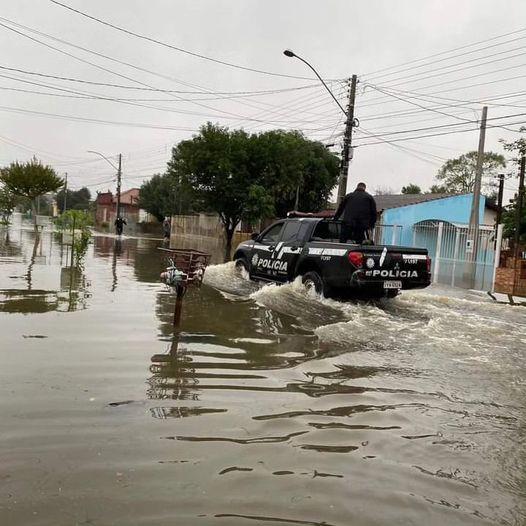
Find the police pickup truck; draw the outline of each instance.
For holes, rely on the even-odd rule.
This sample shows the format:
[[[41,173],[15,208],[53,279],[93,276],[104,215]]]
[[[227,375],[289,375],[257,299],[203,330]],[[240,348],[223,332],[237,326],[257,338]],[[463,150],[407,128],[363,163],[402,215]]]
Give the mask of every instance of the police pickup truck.
[[[401,289],[425,288],[430,284],[430,272],[431,262],[426,249],[384,245],[345,243],[339,243],[341,222],[313,217],[281,220],[273,224],[260,234],[253,234],[251,240],[243,242],[238,246],[234,254],[236,269],[247,272],[250,279],[281,283],[294,281],[299,275],[306,288],[326,297],[345,298],[357,297],[366,298],[395,297]]]

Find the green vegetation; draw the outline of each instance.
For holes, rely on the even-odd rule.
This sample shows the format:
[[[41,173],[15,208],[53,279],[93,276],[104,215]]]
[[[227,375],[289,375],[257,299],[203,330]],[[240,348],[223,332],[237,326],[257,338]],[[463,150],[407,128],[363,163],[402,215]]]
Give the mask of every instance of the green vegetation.
[[[0,187],[0,223],[5,225],[9,224],[11,216],[18,202],[17,198],[9,189],[5,187]]]
[[[191,212],[193,203],[193,198],[191,189],[184,185],[180,178],[170,172],[164,175],[155,174],[150,180],[143,183],[140,189],[139,206],[155,217],[159,221],[163,221],[165,217],[168,217],[175,214],[185,214]]]
[[[517,199],[515,197],[509,206],[504,209],[502,219],[504,226],[504,236],[508,238],[514,238],[516,230]],[[504,150],[512,154],[513,155],[512,162],[519,168],[522,156],[526,155],[526,137],[522,137],[512,142],[500,141],[503,145]],[[523,195],[523,203],[522,214],[519,227],[520,242],[526,242],[526,195]],[[523,133],[526,133],[526,127],[523,127],[519,130]]]
[[[74,233],[73,248],[76,266],[81,266],[84,257],[87,251],[92,234],[90,228],[93,222],[92,216],[89,212],[81,210],[68,210],[55,220],[55,226],[60,232],[67,233]]]
[[[255,134],[249,134],[242,130],[233,130],[208,123],[192,139],[183,141],[175,146],[165,174],[156,176],[141,187],[141,206],[159,219],[174,213],[186,213],[190,211],[214,211],[219,215],[224,226],[228,247],[239,221],[254,223],[261,219],[276,216],[281,217],[294,208],[307,211],[317,211],[325,205],[337,181],[339,162],[338,157],[329,151],[320,143],[307,140],[301,133],[278,130]]]
[[[68,190],[66,192],[66,209],[83,210],[88,210],[90,207],[91,194],[88,188],[84,187],[76,191]],[[61,189],[56,195],[57,206],[60,213],[64,213],[64,189]]]
[[[436,177],[439,182],[440,180],[441,188],[447,189],[445,193],[472,193],[474,188],[478,151],[471,151],[456,158],[447,160],[439,170]],[[483,179],[488,180],[497,175],[500,170],[506,167],[506,162],[503,155],[491,152],[484,153],[482,169]],[[486,192],[494,185],[488,184],[484,184]],[[439,193],[432,190],[431,193]]]
[[[34,157],[31,161],[25,163],[13,162],[8,167],[0,168],[0,181],[8,191],[16,197],[25,198],[30,200],[35,220],[35,229],[36,227],[36,213],[35,200],[39,197],[49,192],[55,192],[63,185],[63,181],[56,173],[52,167],[44,165]]]
[[[422,192],[421,187],[415,184],[411,183],[406,186],[402,187],[401,192],[403,194],[421,194]]]

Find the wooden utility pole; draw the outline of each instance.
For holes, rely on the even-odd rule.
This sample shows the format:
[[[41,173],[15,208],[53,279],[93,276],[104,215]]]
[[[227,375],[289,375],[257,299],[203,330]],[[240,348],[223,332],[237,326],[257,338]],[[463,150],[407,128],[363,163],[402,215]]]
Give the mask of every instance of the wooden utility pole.
[[[482,115],[480,127],[479,142],[477,159],[475,180],[470,218],[466,251],[466,265],[464,274],[464,278],[467,284],[473,289],[475,283],[476,275],[479,229],[479,215],[481,187],[485,140],[487,113],[488,107],[484,106],[482,111]]]
[[[117,196],[116,211],[116,218],[120,217],[120,213],[121,191],[121,187],[122,165],[122,154],[119,154],[118,170],[117,175],[117,185],[116,192]]]
[[[64,193],[63,205],[63,209],[62,213],[66,212],[67,202],[67,171],[65,174]]]
[[[356,91],[357,81],[357,75],[353,75],[351,79],[347,111],[342,153],[337,201],[338,206],[346,194],[349,163],[352,144],[352,134],[354,123],[354,111]]]
[[[522,213],[524,202],[524,191],[526,160],[526,155],[523,154],[521,158],[519,176],[519,185],[516,203],[515,233],[514,238],[514,255],[516,268],[518,268],[518,264],[517,262],[519,254],[520,237],[521,231],[522,217]]]
[[[503,197],[504,187],[505,175],[501,173],[501,174],[498,175],[499,179],[499,185],[497,203],[497,210],[496,225],[499,225],[501,223],[503,207]]]

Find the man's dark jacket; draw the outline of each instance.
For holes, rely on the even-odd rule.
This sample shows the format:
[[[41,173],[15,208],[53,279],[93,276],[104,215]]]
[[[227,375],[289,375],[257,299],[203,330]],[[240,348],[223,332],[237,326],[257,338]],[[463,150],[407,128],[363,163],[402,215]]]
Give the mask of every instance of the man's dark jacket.
[[[375,200],[370,194],[363,190],[357,190],[346,195],[340,204],[333,219],[341,218],[343,222],[352,225],[359,225],[366,229],[374,227],[377,217],[377,212]]]

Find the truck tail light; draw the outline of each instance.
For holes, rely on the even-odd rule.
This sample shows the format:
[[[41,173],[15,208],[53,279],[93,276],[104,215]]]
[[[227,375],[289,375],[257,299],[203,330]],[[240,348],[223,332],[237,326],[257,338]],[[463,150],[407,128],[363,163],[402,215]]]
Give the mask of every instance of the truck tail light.
[[[430,273],[431,271],[432,261],[430,257],[428,256],[426,256],[426,260],[427,272]]]
[[[348,254],[348,258],[349,262],[357,268],[361,268],[363,265],[363,253],[359,252],[351,251]]]

